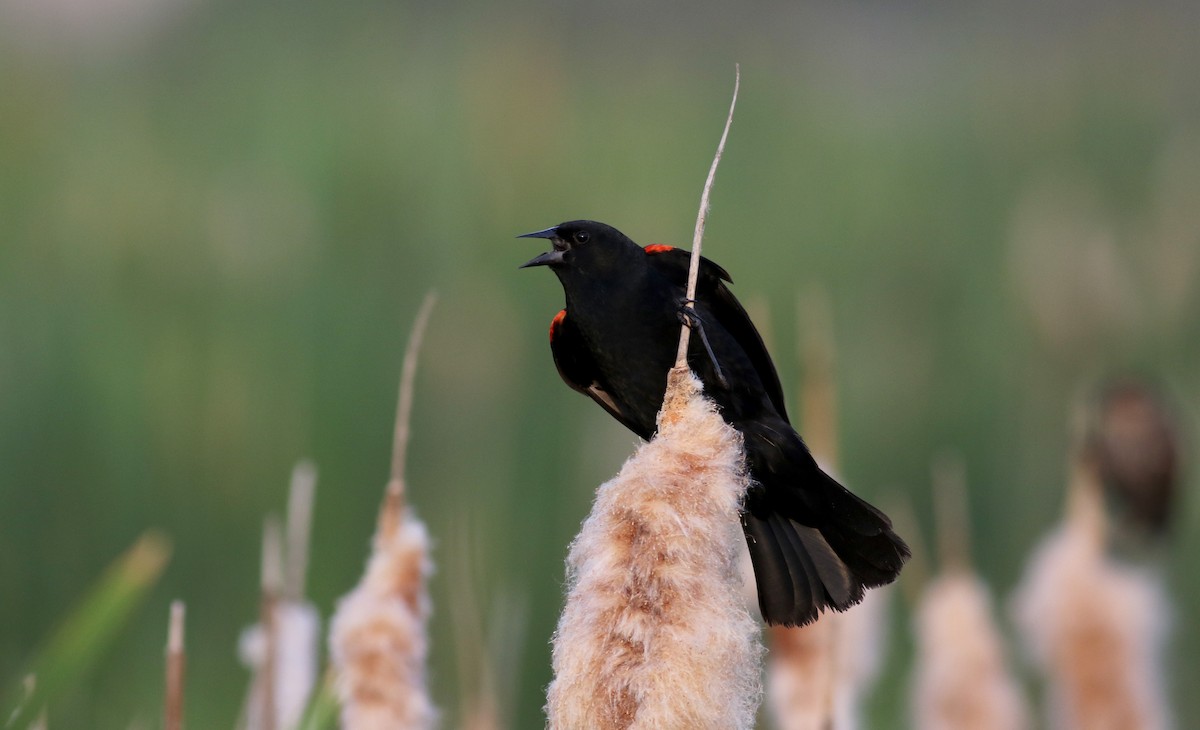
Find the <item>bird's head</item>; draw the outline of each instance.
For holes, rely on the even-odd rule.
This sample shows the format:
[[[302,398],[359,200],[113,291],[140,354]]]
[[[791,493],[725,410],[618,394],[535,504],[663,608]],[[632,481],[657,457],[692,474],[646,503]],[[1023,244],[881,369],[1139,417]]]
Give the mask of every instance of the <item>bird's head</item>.
[[[636,244],[618,230],[605,224],[588,220],[578,220],[563,223],[553,227],[520,236],[518,238],[543,238],[551,241],[552,249],[535,257],[519,267],[549,266],[561,279],[566,275],[582,274],[580,275],[599,274],[622,268],[633,255],[641,251]]]

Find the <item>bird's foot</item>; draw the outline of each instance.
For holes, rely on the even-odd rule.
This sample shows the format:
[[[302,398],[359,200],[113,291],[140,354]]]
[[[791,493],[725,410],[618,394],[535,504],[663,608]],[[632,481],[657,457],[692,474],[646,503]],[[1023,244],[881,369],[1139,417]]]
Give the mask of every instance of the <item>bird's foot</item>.
[[[722,389],[728,390],[729,384],[725,377],[709,341],[704,328],[702,319],[697,311],[691,305],[695,305],[695,300],[685,299],[681,305],[678,314],[680,321],[698,334],[709,358],[713,365],[717,381]]]

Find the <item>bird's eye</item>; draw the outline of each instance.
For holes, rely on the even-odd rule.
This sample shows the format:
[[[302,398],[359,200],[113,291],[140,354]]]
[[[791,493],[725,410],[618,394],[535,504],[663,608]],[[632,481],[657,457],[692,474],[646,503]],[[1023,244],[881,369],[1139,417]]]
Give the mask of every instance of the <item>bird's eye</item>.
[[[573,239],[576,243],[581,244],[587,243],[590,238],[590,234],[586,231],[578,231],[573,235]]]

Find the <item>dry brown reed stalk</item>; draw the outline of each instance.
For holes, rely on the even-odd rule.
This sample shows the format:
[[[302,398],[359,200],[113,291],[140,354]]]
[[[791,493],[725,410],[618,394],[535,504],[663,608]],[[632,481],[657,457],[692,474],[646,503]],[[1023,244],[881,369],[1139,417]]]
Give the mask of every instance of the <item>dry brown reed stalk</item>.
[[[559,730],[647,728],[751,728],[760,693],[758,629],[740,598],[737,559],[742,538],[737,511],[747,482],[740,437],[701,395],[699,381],[687,370],[672,369],[656,438],[640,447],[615,478],[600,487],[592,511],[571,547],[568,563],[568,599],[553,641],[554,679],[549,688],[547,708],[550,727]]]
[[[166,664],[164,698],[164,713],[163,726],[164,730],[183,730],[186,657],[184,639],[185,604],[177,599],[171,603],[166,654]]]
[[[700,204],[694,230],[688,281],[686,292],[687,306],[694,310],[694,306],[701,254],[702,239],[710,206],[710,195],[715,178],[715,174],[722,156],[735,111],[740,83],[740,67],[735,64],[735,84],[725,126],[703,187]],[[686,322],[682,328],[675,364],[675,368],[687,368],[687,355],[691,330]]]
[[[351,730],[415,729],[433,727],[437,714],[428,692],[426,673],[428,642],[427,624],[431,609],[426,583],[433,569],[429,556],[429,541],[424,524],[406,507],[404,474],[415,369],[421,341],[435,298],[432,293],[426,297],[414,323],[406,351],[400,384],[391,470],[366,570],[358,585],[340,600],[330,628],[330,651],[341,708],[342,727]]]
[[[301,719],[317,684],[320,646],[320,617],[316,607],[305,598],[305,585],[312,517],[317,476],[315,467],[309,461],[300,461],[293,470],[288,505],[285,560],[281,599],[276,605],[274,620],[276,624],[275,698],[277,726],[285,729],[297,726]]]
[[[247,730],[260,730],[265,727],[288,729],[299,724],[315,685],[318,666],[320,619],[316,608],[303,597],[312,509],[316,482],[316,469],[310,462],[302,461],[294,467],[290,483],[286,538],[277,519],[270,518],[264,531],[263,566],[263,597],[260,609],[260,621],[243,632],[238,646],[243,662],[254,670],[254,676],[240,725]]]
[[[836,470],[839,464],[837,391],[835,379],[835,350],[832,307],[828,291],[821,287],[813,287],[797,298],[797,314],[801,329],[799,333],[800,357],[803,367],[803,376],[800,384],[801,400],[800,420],[804,430],[805,440],[814,456],[823,465]]]
[[[272,515],[268,517],[264,527],[262,559],[262,595],[260,607],[260,622],[263,638],[263,649],[256,679],[256,700],[252,714],[257,710],[256,721],[251,726],[257,730],[275,730],[277,725],[276,704],[276,673],[278,661],[279,627],[277,607],[282,598],[284,578],[282,537],[278,519]]]
[[[863,602],[842,613],[825,612],[813,623],[798,627],[770,626],[770,646],[767,667],[767,697],[773,720],[780,730],[850,730],[858,726],[858,706],[863,693],[877,673],[883,652],[883,626],[888,604],[888,591],[878,589],[867,592]],[[831,308],[825,290],[813,289],[799,299],[800,357],[803,364],[801,420],[806,441],[825,470],[835,471],[838,453],[836,392]]]
[[[1107,525],[1101,490],[1094,463],[1081,456],[1074,460],[1065,522],[1035,550],[1013,601],[1016,619],[1032,658],[1048,678],[1049,725],[1067,730],[1158,730],[1171,725],[1163,692],[1161,652],[1168,622],[1167,598],[1159,576],[1117,563],[1106,555]]]
[[[573,543],[568,558],[568,597],[553,640],[554,679],[549,687],[546,711],[553,730],[594,730],[683,728],[727,730],[752,727],[761,692],[759,679],[761,654],[757,626],[741,600],[738,561],[743,542],[738,513],[748,483],[740,434],[721,418],[712,402],[703,397],[701,383],[686,366],[690,328],[682,327],[676,366],[670,371],[656,436],[637,450],[614,479],[599,487],[593,509]],[[740,71],[723,134],[703,189],[693,243],[687,298],[694,301],[700,250],[713,179],[730,127],[740,81]]]

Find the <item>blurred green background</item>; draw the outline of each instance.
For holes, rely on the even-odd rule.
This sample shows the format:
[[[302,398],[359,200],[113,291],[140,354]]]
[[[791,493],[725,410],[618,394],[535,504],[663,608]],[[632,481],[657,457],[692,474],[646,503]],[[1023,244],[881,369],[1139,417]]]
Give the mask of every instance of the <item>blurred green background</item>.
[[[1017,2],[990,9],[954,3],[443,3],[184,0],[3,0],[0,4],[0,679],[11,688],[30,655],[104,567],[146,527],[160,527],[176,544],[169,571],[108,659],[50,713],[51,727],[116,728],[158,723],[167,603],[177,596],[189,604],[189,725],[231,727],[248,679],[235,654],[239,630],[256,619],[261,520],[283,508],[292,463],[310,456],[320,469],[309,591],[325,616],[359,576],[387,472],[396,382],[409,323],[427,289],[440,292],[418,378],[410,469],[411,498],[435,537],[432,681],[450,728],[475,680],[480,630],[496,635],[498,672],[515,728],[539,727],[567,546],[599,485],[631,451],[635,439],[559,381],[545,339],[562,290],[546,270],[516,271],[542,244],[511,237],[579,216],[605,220],[642,242],[689,243],[701,185],[725,115],[736,60],[744,73],[740,106],[717,182],[704,251],[732,271],[739,297],[768,304],[777,362],[790,396],[797,390],[797,294],[819,286],[831,293],[837,350],[844,477],[858,492],[887,505],[909,500],[928,529],[930,457],[948,447],[963,453],[969,472],[974,557],[1003,607],[1028,552],[1060,515],[1071,399],[1109,373],[1143,372],[1166,383],[1195,447],[1200,373],[1200,9],[1193,3]],[[1163,560],[1176,614],[1167,658],[1178,727],[1200,727],[1200,535],[1200,500],[1187,493]],[[869,728],[905,727],[909,612],[897,593],[889,663],[867,710]]]

